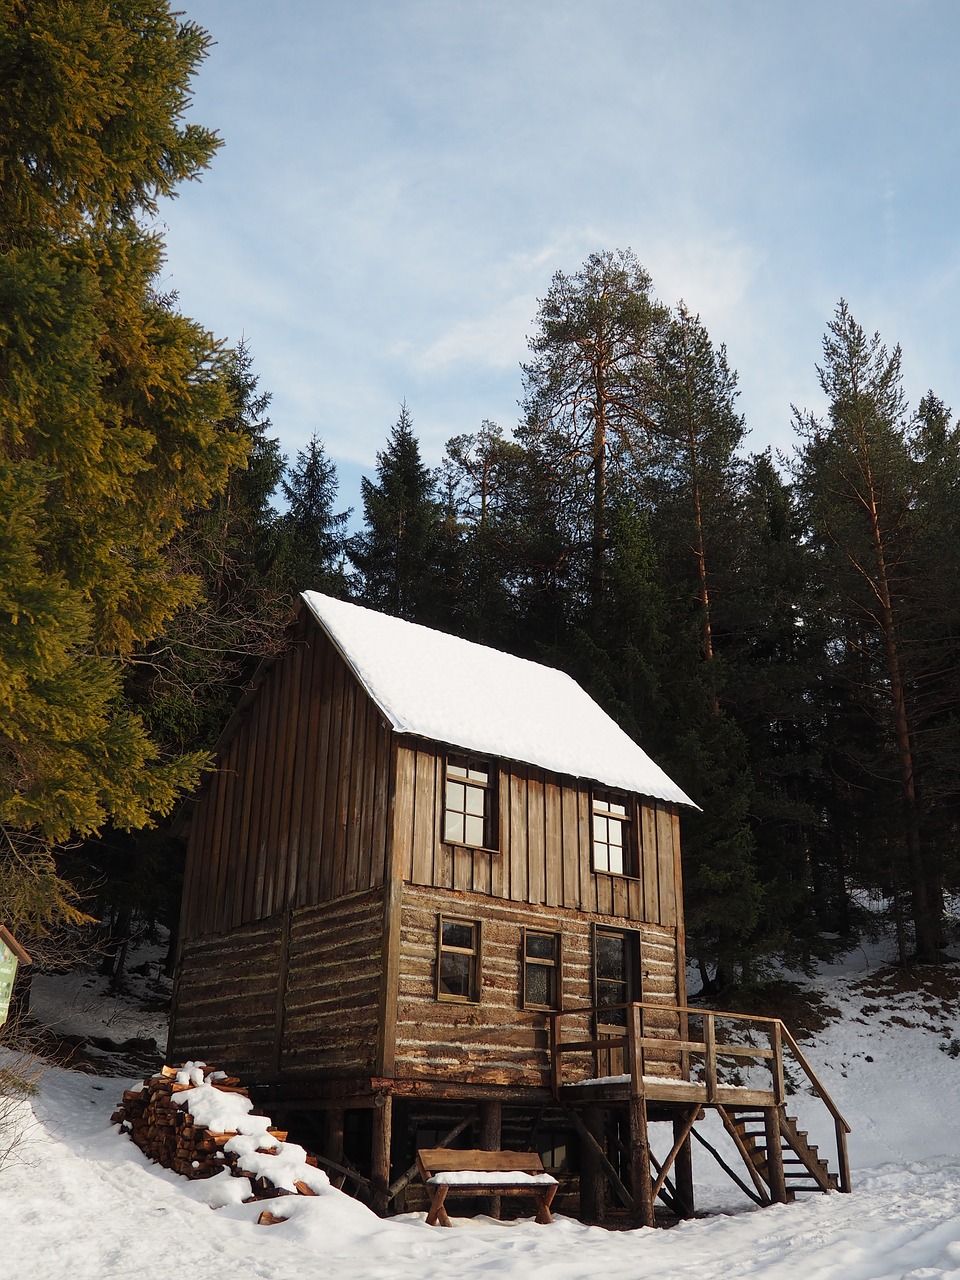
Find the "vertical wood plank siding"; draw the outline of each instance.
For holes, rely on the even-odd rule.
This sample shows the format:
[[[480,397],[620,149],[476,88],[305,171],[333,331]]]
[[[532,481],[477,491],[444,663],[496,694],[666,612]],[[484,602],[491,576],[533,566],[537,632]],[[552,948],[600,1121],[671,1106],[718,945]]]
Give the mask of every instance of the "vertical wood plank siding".
[[[444,1079],[515,1085],[544,1085],[549,1065],[545,1013],[522,1008],[522,928],[562,933],[562,1001],[567,1008],[593,1005],[593,927],[598,923],[625,929],[632,924],[621,917],[598,920],[568,910],[526,907],[476,894],[446,893],[406,886],[402,902],[399,988],[394,1072],[398,1078]],[[436,999],[437,918],[440,913],[482,921],[481,991],[479,1003],[446,1002]],[[642,994],[645,1000],[675,1004],[678,990],[676,930],[644,923],[635,930],[639,934]],[[589,1015],[571,1016],[563,1021],[565,1039],[590,1038],[593,1028]],[[593,1055],[570,1055],[564,1059],[565,1069],[585,1077],[593,1074]],[[677,1061],[651,1054],[646,1068],[649,1074],[677,1074]],[[663,1027],[676,1035],[676,1023],[667,1014]],[[659,1015],[650,1015],[649,1033],[654,1035]]]
[[[189,831],[182,926],[184,940],[221,933],[294,907],[306,907],[383,884],[391,782],[391,731],[322,631],[304,614],[293,629],[286,649],[264,675],[250,704],[238,713],[219,752],[217,771],[210,776],[196,804]]]
[[[499,850],[494,852],[453,847],[441,841],[445,748],[406,739],[400,742],[398,753],[398,799],[412,791],[412,799],[399,808],[395,832],[404,880],[412,884],[461,892],[487,894],[514,902],[567,908],[637,922],[644,921],[675,930],[678,924],[679,828],[675,806],[641,799],[639,807],[637,876],[629,877],[593,872],[591,845],[591,793],[589,784],[514,763],[499,762]]]

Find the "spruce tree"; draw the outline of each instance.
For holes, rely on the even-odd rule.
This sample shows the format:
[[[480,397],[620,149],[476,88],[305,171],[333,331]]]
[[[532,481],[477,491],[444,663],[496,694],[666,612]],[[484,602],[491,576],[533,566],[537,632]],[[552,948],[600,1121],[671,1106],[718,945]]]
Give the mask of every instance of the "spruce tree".
[[[385,449],[377,454],[376,482],[364,477],[360,484],[365,526],[348,542],[347,553],[360,574],[359,598],[367,605],[398,617],[431,625],[446,625],[451,611],[454,541],[446,524],[432,474],[422,460],[409,412],[404,402],[397,422],[391,429]]]
[[[311,589],[342,597],[347,594],[349,582],[344,565],[346,535],[345,530],[351,511],[334,512],[338,486],[336,466],[326,453],[322,440],[314,433],[304,450],[298,451],[295,465],[288,469],[280,483],[288,508],[278,523],[283,546],[283,572],[292,591]]]
[[[165,757],[141,717],[122,698],[123,664],[197,594],[196,580],[171,564],[166,551],[191,510],[209,501],[244,455],[246,442],[221,426],[228,409],[223,354],[214,339],[155,289],[164,250],[152,223],[160,199],[204,170],[219,143],[213,133],[185,120],[191,77],[207,51],[208,37],[195,23],[180,20],[163,0],[7,0],[0,10],[0,431],[0,895],[8,923],[34,929],[75,914],[69,887],[57,876],[54,847],[110,823],[133,828],[170,809],[180,790],[197,779],[201,756]]]

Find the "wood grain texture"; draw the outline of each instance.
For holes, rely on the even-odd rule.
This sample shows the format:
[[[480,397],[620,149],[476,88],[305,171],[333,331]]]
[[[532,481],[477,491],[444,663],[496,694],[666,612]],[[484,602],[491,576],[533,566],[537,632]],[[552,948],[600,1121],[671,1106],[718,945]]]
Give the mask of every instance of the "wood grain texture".
[[[394,1071],[401,1078],[435,1078],[505,1084],[542,1085],[549,1079],[547,1016],[543,1011],[522,1008],[522,937],[524,927],[562,934],[561,997],[565,1008],[593,1005],[593,917],[556,908],[542,908],[407,885],[402,899]],[[483,921],[483,951],[480,998],[477,1003],[445,1002],[436,998],[437,918],[442,914]],[[638,929],[643,999],[671,1004],[676,1002],[677,974],[674,930],[644,924]],[[592,1038],[593,1024],[589,1015],[564,1018],[564,1034],[567,1039]],[[675,1016],[648,1014],[649,1034],[677,1034]],[[675,1073],[676,1063],[669,1055],[652,1052],[653,1075]],[[608,927],[628,928],[631,922],[609,916],[601,922]],[[591,1074],[584,1060],[582,1075]]]
[[[279,914],[280,909],[305,907],[383,884],[386,871],[387,811],[393,776],[392,731],[315,623],[302,616],[291,632],[285,651],[263,670],[255,696],[220,750],[217,766],[199,795],[188,838],[183,914],[184,942]]]

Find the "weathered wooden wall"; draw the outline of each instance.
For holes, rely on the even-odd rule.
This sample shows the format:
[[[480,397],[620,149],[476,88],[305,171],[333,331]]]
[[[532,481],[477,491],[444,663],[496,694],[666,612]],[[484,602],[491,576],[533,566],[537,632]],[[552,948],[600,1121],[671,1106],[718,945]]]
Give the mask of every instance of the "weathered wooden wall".
[[[201,1058],[247,1074],[256,1081],[290,1078],[369,1075],[376,1072],[381,994],[381,944],[384,906],[382,890],[373,890],[314,907],[296,909],[220,934],[192,940],[185,945],[181,961],[168,1050],[172,1061]]]
[[[560,907],[676,928],[682,908],[678,816],[675,806],[646,800],[640,808],[638,874],[632,877],[593,872],[591,857],[591,792],[589,783],[549,774],[542,770],[505,761],[500,764],[498,784],[499,818],[499,851],[493,852],[451,846],[438,839],[442,826],[444,749],[407,740],[399,746],[397,765],[396,855],[404,880],[414,884],[490,895],[519,903]]]
[[[274,1046],[281,961],[282,922],[278,917],[240,927],[229,935],[216,935],[194,941],[185,948],[180,966],[168,1046],[169,1061],[202,1060],[255,1079],[270,1073]]]
[[[590,1006],[596,1001],[593,985],[593,929],[599,924],[621,929],[633,927],[640,937],[642,998],[672,1004],[678,1002],[675,930],[614,917],[590,918],[581,913],[520,905],[475,894],[447,893],[410,887],[404,893],[401,905],[400,953],[394,1070],[396,1077],[538,1086],[548,1082],[548,1045],[545,1013],[521,1008],[522,927],[562,933],[562,1000],[565,1007]],[[481,987],[479,1004],[437,1001],[436,997],[437,921],[439,913],[482,921]],[[589,1038],[594,1023],[587,1015],[564,1019],[565,1039]],[[591,1074],[584,1060],[582,1075]],[[651,1061],[650,1071],[662,1070]]]
[[[258,688],[230,722],[219,750],[217,768],[201,792],[190,823],[181,928],[184,940],[214,934],[294,908],[316,904],[384,883],[390,801],[392,737],[380,714],[320,628],[302,612],[283,653],[261,677]]]
[[[284,1004],[281,1068],[284,1078],[310,1076],[319,1069],[325,1074],[376,1073],[381,985],[381,945],[383,933],[383,894],[382,890],[349,896],[336,902],[291,913],[288,972]]]

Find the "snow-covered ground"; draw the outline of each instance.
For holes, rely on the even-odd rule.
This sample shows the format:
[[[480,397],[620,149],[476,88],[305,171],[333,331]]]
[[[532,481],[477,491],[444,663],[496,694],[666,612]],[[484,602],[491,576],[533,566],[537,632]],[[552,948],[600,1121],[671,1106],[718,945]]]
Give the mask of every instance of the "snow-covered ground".
[[[852,1126],[853,1195],[810,1195],[789,1206],[755,1209],[703,1152],[696,1152],[699,1207],[711,1215],[664,1230],[610,1232],[559,1217],[546,1228],[530,1221],[502,1224],[488,1218],[455,1219],[456,1230],[428,1227],[414,1214],[383,1221],[333,1188],[314,1198],[287,1198],[280,1203],[290,1220],[275,1226],[255,1225],[263,1204],[209,1207],[214,1182],[188,1182],[150,1163],[108,1120],[130,1079],[49,1069],[37,1098],[22,1107],[26,1133],[17,1157],[0,1169],[0,1277],[21,1280],[166,1280],[181,1276],[196,1280],[409,1280],[587,1280],[761,1278],[765,1280],[931,1280],[960,1276],[960,1057],[960,1015],[957,971],[912,984],[876,979],[871,958],[858,951],[820,977],[817,988],[843,1016],[804,1048]],[[67,1000],[72,1010],[61,1015],[72,1028],[104,1016],[97,987],[49,981],[37,1004],[48,1017]],[[800,1094],[790,1107],[829,1154],[833,1127],[820,1121],[818,1103]],[[123,1012],[106,1010],[113,1039],[159,1033],[148,1017]]]

